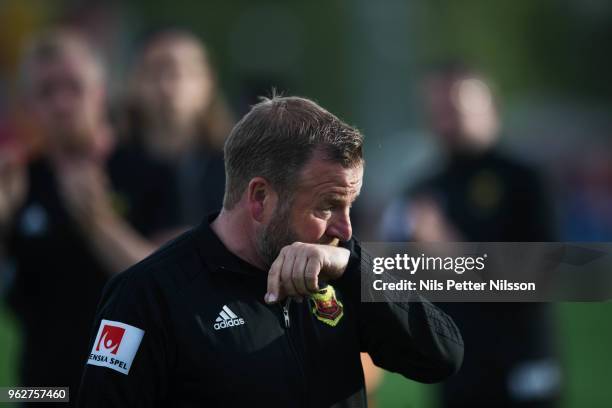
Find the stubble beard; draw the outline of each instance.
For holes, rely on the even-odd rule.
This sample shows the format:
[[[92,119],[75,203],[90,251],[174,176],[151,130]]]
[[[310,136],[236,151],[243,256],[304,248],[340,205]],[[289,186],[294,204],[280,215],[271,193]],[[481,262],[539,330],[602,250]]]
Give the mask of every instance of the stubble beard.
[[[295,242],[298,241],[297,235],[290,224],[290,205],[284,204],[285,205],[278,204],[282,208],[277,208],[271,220],[259,233],[256,242],[259,255],[268,268],[271,266],[278,256],[282,248]]]

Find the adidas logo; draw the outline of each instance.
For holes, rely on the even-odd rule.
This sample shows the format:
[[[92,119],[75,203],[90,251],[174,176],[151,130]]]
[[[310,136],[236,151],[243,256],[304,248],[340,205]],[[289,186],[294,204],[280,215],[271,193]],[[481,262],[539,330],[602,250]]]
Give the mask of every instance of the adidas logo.
[[[245,324],[244,318],[238,318],[238,316],[231,311],[225,304],[216,320],[214,325],[214,329],[217,330],[223,329],[229,327],[237,326]]]

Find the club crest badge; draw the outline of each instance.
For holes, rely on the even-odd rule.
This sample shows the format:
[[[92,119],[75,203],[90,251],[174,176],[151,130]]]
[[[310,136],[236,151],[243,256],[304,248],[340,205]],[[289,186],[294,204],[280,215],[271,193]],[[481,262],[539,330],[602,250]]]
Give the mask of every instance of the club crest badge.
[[[312,306],[311,311],[316,318],[324,323],[333,327],[336,326],[343,316],[343,304],[337,300],[334,288],[328,284],[325,288],[321,289],[318,293],[311,295],[310,300]]]

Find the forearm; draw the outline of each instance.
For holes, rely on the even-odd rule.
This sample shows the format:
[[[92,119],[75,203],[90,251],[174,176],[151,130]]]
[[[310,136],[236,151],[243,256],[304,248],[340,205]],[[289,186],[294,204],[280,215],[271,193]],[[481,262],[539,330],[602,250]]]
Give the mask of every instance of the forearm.
[[[10,156],[1,158],[2,166],[0,166],[0,235],[4,236],[10,225],[18,209],[24,203],[29,185],[26,173],[25,167],[21,164],[17,158],[8,154]]]
[[[157,245],[143,237],[122,219],[112,214],[101,217],[96,217],[86,226],[86,233],[92,248],[109,273],[112,274],[120,272],[143,259],[154,251],[157,247]]]
[[[413,294],[409,302],[376,302],[369,303],[361,301],[361,269],[371,270],[367,256],[358,246],[351,249],[351,259],[344,275],[337,283],[343,294],[358,312],[358,327],[362,349],[370,354],[376,364],[391,371],[398,372],[414,380],[428,383],[440,381],[457,371],[462,363],[463,355],[463,342],[459,331],[451,318],[435,306],[417,294]]]
[[[8,191],[3,188],[5,187],[0,187],[0,239],[5,237],[8,233],[14,218],[16,215],[20,206],[22,206],[25,200],[25,181],[22,181],[18,188],[14,188]]]
[[[463,344],[459,331],[450,317],[423,298],[415,298],[413,302],[401,303],[376,303],[364,304],[359,308],[362,316],[361,329],[363,344],[367,348],[376,364],[391,371],[400,373],[407,377],[420,382],[429,383],[441,381],[458,371],[463,359]]]

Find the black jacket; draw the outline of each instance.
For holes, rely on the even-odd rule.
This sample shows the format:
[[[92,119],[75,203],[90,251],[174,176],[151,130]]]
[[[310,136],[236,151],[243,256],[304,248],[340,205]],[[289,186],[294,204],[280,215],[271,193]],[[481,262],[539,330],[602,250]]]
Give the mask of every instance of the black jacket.
[[[10,221],[5,239],[6,254],[15,265],[15,276],[7,288],[6,301],[19,323],[21,338],[21,354],[19,360],[19,383],[32,386],[69,386],[74,400],[82,374],[84,358],[90,353],[85,339],[89,337],[98,302],[109,277],[107,268],[93,249],[85,232],[70,214],[61,195],[59,180],[52,165],[47,159],[40,158],[28,164],[26,196]],[[178,226],[177,222],[172,224],[175,204],[171,188],[174,183],[160,167],[142,155],[131,155],[119,160],[117,150],[105,165],[109,175],[114,209],[140,233],[149,237]],[[73,407],[75,405],[62,403],[63,408]]]
[[[99,308],[90,345],[91,353],[83,375],[78,406],[85,407],[233,407],[256,406],[279,407],[366,407],[364,383],[359,351],[367,351],[377,365],[417,381],[430,383],[442,380],[457,371],[462,361],[463,345],[459,332],[450,318],[424,299],[413,303],[360,303],[360,278],[361,248],[355,240],[346,243],[352,252],[348,268],[342,278],[328,285],[328,294],[335,289],[336,297],[281,305],[267,305],[262,301],[266,291],[267,273],[248,264],[228,251],[210,228],[209,220],[178,238],[148,258],[114,278],[106,288]]]

